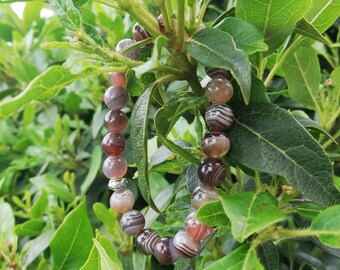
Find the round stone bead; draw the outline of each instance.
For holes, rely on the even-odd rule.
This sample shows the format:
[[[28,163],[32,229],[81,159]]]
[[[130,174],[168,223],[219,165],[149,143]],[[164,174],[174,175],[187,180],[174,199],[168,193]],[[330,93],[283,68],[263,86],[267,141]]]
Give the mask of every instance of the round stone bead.
[[[228,79],[232,77],[230,71],[220,68],[210,68],[206,67],[205,70],[207,75],[211,78],[215,77],[216,76],[221,75]]]
[[[192,206],[196,209],[198,209],[203,205],[209,202],[215,201],[218,200],[218,195],[213,187],[206,186],[204,185],[200,185],[193,191],[191,199]]]
[[[223,76],[221,75],[217,75],[210,80],[206,87],[206,95],[209,101],[210,101],[214,104],[221,103],[226,103],[232,98],[233,92],[233,87],[230,81]]]
[[[208,125],[212,130],[213,131],[223,131],[223,130],[228,128],[232,124],[234,117],[233,111],[232,110],[228,105],[222,104],[212,104],[207,110],[205,115],[205,119]]]
[[[125,141],[124,137],[119,134],[111,132],[110,132],[103,138],[102,143],[102,148],[105,153],[112,156],[117,156],[119,155],[124,151],[125,147]]]
[[[131,210],[135,202],[135,198],[133,194],[130,190],[126,188],[122,188],[122,189],[117,190],[111,195],[110,200],[110,207],[114,210],[119,213],[125,213]]]
[[[164,15],[160,14],[157,19],[157,20],[159,27],[160,31],[163,33],[164,33],[166,29],[165,30],[165,26],[163,16]]]
[[[103,166],[103,172],[106,177],[110,179],[116,179],[123,178],[127,171],[128,167],[128,165],[126,161],[123,157],[119,156],[110,156],[104,161]]]
[[[126,84],[126,78],[124,73],[118,72],[120,73],[109,73],[108,77],[111,84],[116,87],[125,88]]]
[[[122,39],[116,46],[116,52],[119,53],[127,47],[128,47],[136,43],[136,41],[131,39]],[[135,48],[133,49],[128,51],[122,54],[125,57],[133,60],[137,60],[139,58],[140,54],[140,50],[139,48]]]
[[[169,237],[164,237],[159,239],[156,243],[154,247],[154,254],[159,263],[163,264],[164,265],[170,265],[174,263],[177,259],[178,257],[173,245],[173,238]]]
[[[138,23],[137,23],[133,26],[132,30],[132,34],[135,41],[141,41],[146,39],[152,36]]]
[[[137,236],[136,241],[136,247],[141,253],[145,255],[149,255],[154,254],[154,250],[156,242],[160,239],[160,238],[157,233],[150,229],[145,229]]]
[[[144,216],[140,211],[136,210],[133,210],[128,212],[123,215],[120,221],[120,225],[125,234],[132,235],[136,235],[140,233],[144,228],[145,224],[145,220]]]
[[[220,158],[227,154],[230,148],[230,141],[229,139],[224,133],[216,131],[211,131],[206,133],[201,141],[201,147],[204,153],[208,156],[212,158]]]
[[[198,252],[200,248],[200,242],[191,238],[186,232],[187,231],[182,230],[182,231],[177,232],[174,238],[173,242],[174,248],[178,256],[185,258],[191,258],[197,255]]]
[[[194,218],[193,215],[189,215],[186,220],[185,225],[185,230],[190,237],[195,240],[200,241],[205,239],[210,236],[213,230],[213,228],[204,224],[200,221]]]
[[[214,187],[212,186],[217,186],[222,183],[226,176],[226,169],[222,161],[218,159],[212,158],[208,158],[201,161],[197,171],[199,179],[204,185]]]
[[[104,94],[104,101],[107,106],[108,107],[112,110],[119,110],[123,108],[128,102],[129,100],[129,96],[126,90],[122,88],[113,86],[107,89]]]
[[[110,110],[105,116],[104,121],[104,125],[107,130],[112,132],[115,133],[120,133],[125,130],[126,126],[127,128],[128,118],[125,113],[119,110]]]

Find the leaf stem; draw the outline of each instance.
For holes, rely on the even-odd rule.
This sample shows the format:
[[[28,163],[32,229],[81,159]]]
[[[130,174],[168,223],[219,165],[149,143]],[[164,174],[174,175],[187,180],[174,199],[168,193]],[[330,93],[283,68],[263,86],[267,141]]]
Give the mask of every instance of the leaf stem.
[[[255,181],[256,189],[257,191],[261,191],[262,188],[261,183],[259,176],[259,172],[257,171],[255,171],[255,179],[254,177]]]
[[[94,0],[97,2],[101,4],[102,4],[106,5],[115,9],[120,9],[119,5],[117,3],[107,0]]]
[[[184,40],[185,22],[185,2],[187,1],[178,1],[177,8],[177,29],[176,48],[178,51],[182,51],[183,47]]]
[[[166,3],[167,1],[162,0],[158,0],[157,3],[160,10],[162,14],[163,18],[164,25],[166,30],[166,32],[172,32],[173,30],[171,23],[171,19],[169,15],[168,8]]]

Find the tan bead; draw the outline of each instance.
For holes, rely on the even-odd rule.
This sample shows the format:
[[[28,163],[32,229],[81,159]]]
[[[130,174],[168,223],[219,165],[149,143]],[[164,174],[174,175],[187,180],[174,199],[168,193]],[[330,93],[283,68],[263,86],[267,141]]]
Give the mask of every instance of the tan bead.
[[[204,153],[211,158],[220,158],[227,154],[230,148],[230,141],[229,139],[224,133],[220,132],[216,132],[210,131],[205,134],[201,142],[201,147]]]
[[[206,95],[209,101],[210,101],[214,104],[222,103],[226,103],[232,98],[233,94],[233,87],[230,81],[223,76],[221,75],[217,75],[210,80],[206,87]]]
[[[215,190],[215,188],[203,185],[200,185],[193,191],[191,199],[192,206],[196,209],[198,209],[203,205],[209,202],[215,201],[218,200],[218,195]]]
[[[133,194],[129,189],[124,188],[116,191],[111,195],[110,200],[110,207],[114,210],[119,213],[124,213],[129,212],[132,208],[135,202],[135,198]]]

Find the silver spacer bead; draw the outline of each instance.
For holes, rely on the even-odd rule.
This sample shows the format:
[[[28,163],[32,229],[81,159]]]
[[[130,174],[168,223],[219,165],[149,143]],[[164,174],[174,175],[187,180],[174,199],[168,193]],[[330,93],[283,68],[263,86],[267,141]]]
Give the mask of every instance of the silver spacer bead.
[[[126,188],[128,181],[126,178],[121,178],[123,179],[111,179],[108,184],[108,188],[113,191],[121,189]]]

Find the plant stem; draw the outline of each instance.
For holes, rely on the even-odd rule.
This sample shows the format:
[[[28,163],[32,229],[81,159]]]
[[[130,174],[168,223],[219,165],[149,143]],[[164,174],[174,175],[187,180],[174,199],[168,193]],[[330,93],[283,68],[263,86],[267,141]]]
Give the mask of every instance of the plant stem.
[[[164,25],[166,30],[166,32],[172,32],[172,26],[170,20],[171,22],[171,19],[168,12],[166,3],[167,1],[162,0],[158,0],[157,3],[162,14],[163,18]]]
[[[239,185],[239,190],[242,191],[243,191],[243,184],[242,180],[241,171],[239,167],[236,167],[236,178]]]
[[[177,29],[176,48],[178,51],[182,51],[183,47],[185,24],[185,1],[178,1],[177,16]]]
[[[174,28],[173,20],[174,21],[172,18],[173,14],[173,9],[171,1],[173,0],[165,0],[165,5],[167,13],[169,18],[169,22],[170,28],[173,32]]]
[[[329,139],[324,143],[323,142],[322,146],[325,150],[333,141],[333,140]],[[339,129],[333,137],[334,140],[336,140],[340,135],[340,131]]]
[[[259,178],[259,174],[258,171],[255,171],[255,176],[254,180],[255,180],[256,189],[257,191],[261,191],[262,188],[261,183]]]
[[[109,0],[94,0],[97,2],[101,4],[103,4],[111,7],[115,9],[120,9],[119,5],[116,3]]]

